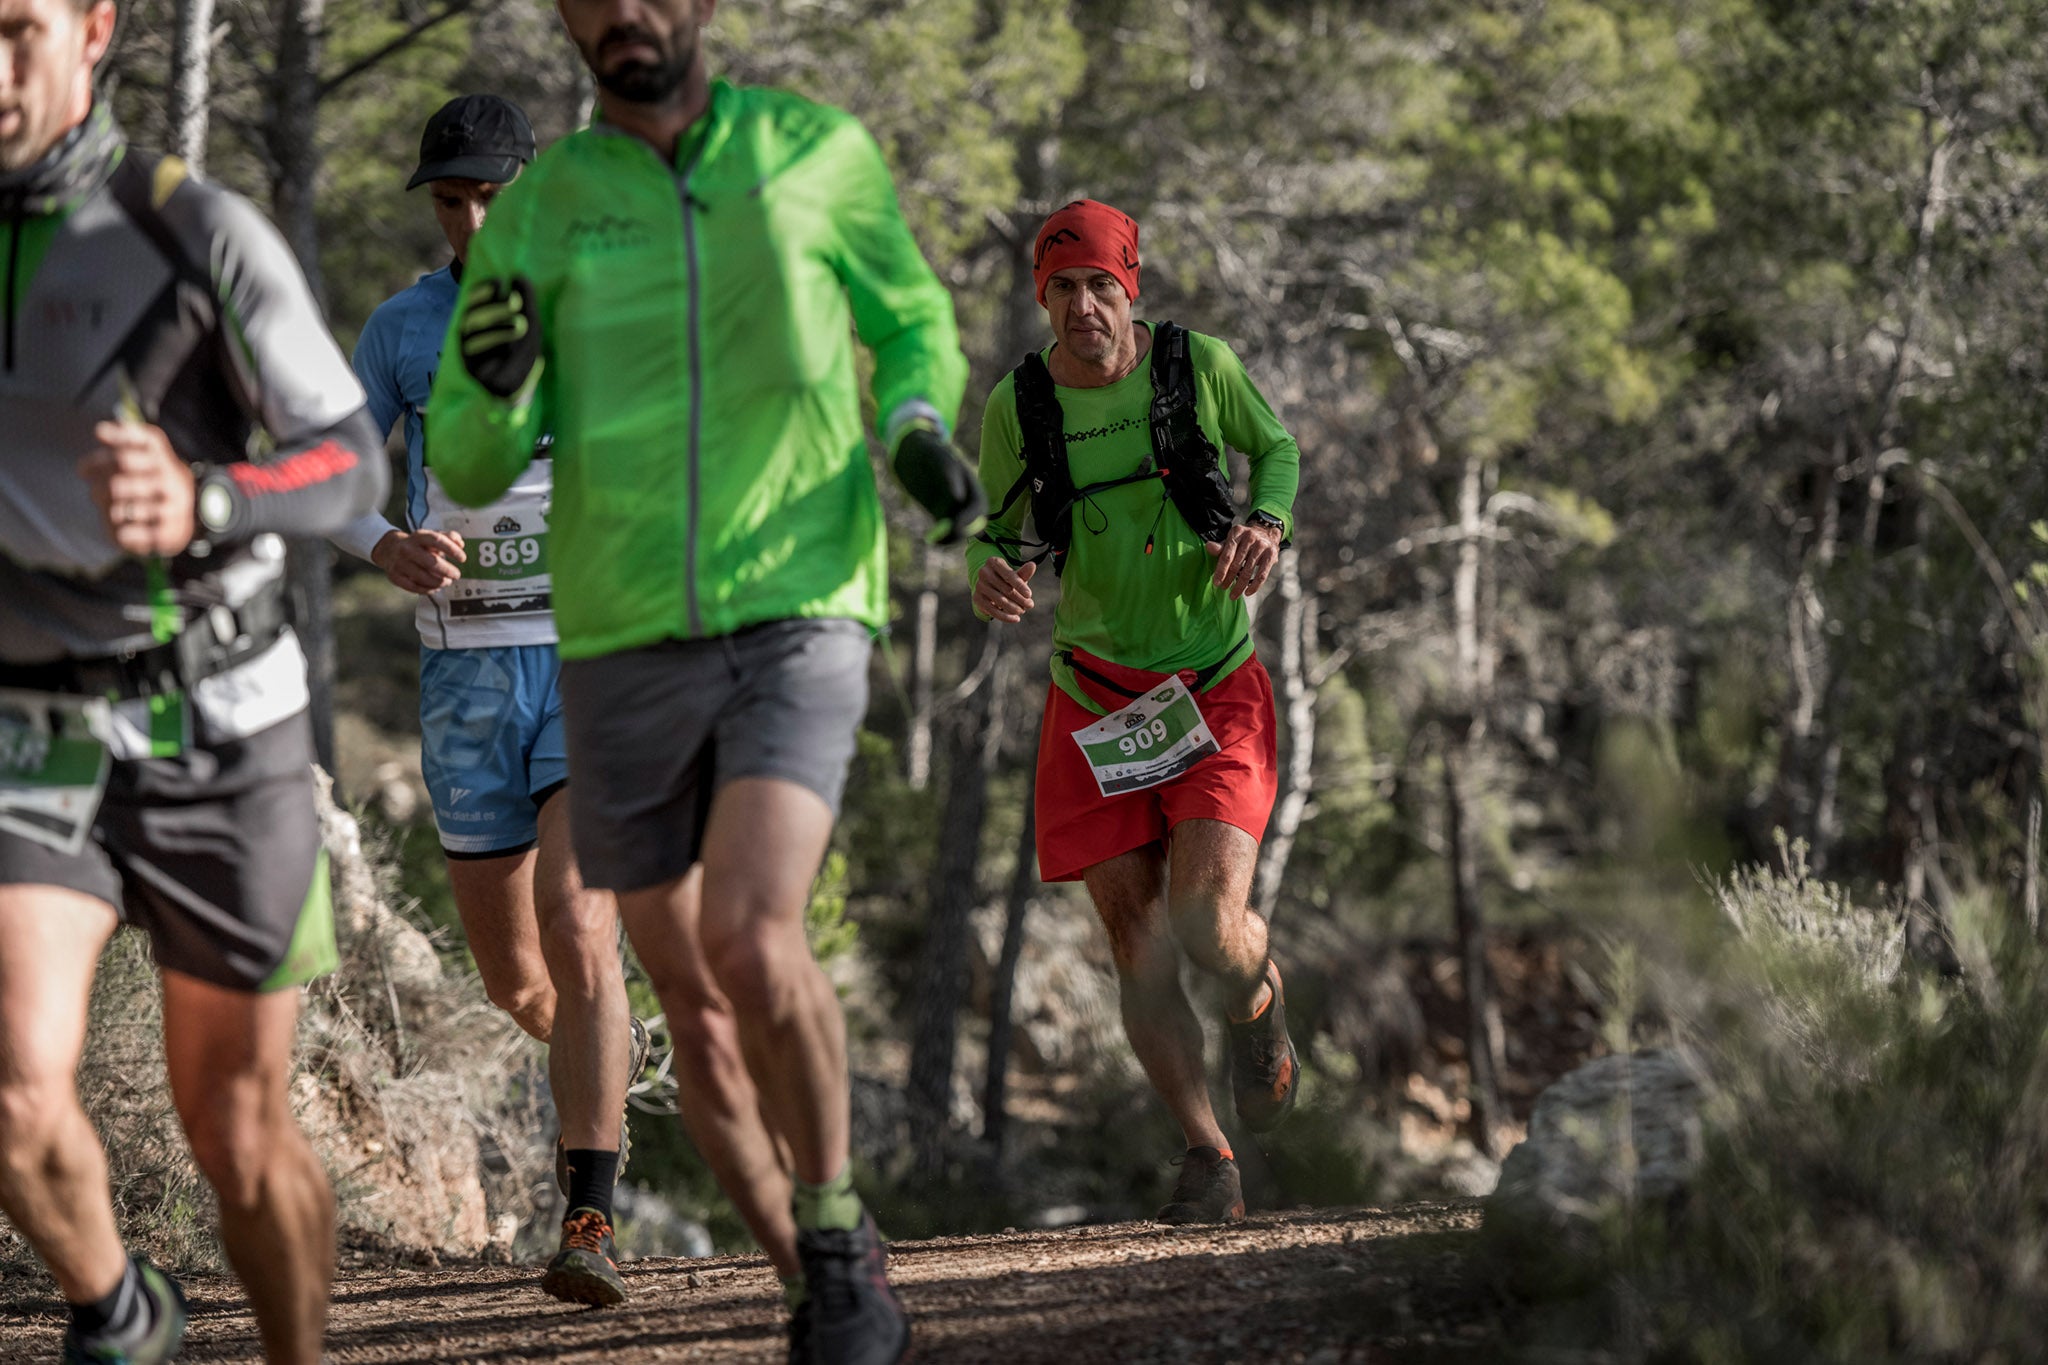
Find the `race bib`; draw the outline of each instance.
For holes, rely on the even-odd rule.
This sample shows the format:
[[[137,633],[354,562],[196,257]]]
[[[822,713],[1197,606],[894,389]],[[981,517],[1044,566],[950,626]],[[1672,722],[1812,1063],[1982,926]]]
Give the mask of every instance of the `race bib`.
[[[87,840],[107,785],[112,758],[106,738],[112,727],[109,703],[105,699],[0,689],[0,828],[67,854],[76,854]]]
[[[1176,675],[1122,709],[1085,728],[1072,732],[1090,767],[1104,797],[1150,788],[1171,781],[1220,748],[1186,684]]]
[[[551,607],[547,517],[551,509],[551,494],[544,480],[539,488],[515,490],[485,509],[448,508],[442,515],[442,528],[462,535],[467,557],[458,580],[442,591],[446,612],[454,623],[547,614]]]

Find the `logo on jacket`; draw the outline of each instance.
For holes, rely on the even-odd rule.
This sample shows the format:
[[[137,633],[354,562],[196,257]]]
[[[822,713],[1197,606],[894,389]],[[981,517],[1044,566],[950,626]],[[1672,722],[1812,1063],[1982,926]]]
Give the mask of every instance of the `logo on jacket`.
[[[583,253],[606,252],[645,246],[652,242],[652,233],[647,224],[641,221],[606,213],[593,218],[580,218],[572,220],[565,234],[566,245],[572,252]]]

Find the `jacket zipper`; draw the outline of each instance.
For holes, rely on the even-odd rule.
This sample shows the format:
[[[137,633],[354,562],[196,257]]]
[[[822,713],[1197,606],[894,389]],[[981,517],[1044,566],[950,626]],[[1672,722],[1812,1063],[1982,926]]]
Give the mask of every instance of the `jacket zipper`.
[[[703,393],[700,323],[700,273],[695,234],[695,202],[690,192],[690,178],[703,155],[701,146],[690,162],[676,177],[682,212],[688,283],[686,312],[689,344],[690,400],[687,445],[688,506],[686,511],[685,564],[685,587],[689,629],[693,639],[704,635],[698,585],[698,555],[700,524],[700,469]]]

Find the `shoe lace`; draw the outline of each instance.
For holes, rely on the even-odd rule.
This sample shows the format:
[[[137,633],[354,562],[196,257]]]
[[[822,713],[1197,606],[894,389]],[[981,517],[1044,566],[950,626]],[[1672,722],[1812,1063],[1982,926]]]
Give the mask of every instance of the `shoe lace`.
[[[591,1209],[572,1214],[564,1223],[563,1247],[604,1255],[604,1239],[611,1235],[612,1229],[602,1214]]]

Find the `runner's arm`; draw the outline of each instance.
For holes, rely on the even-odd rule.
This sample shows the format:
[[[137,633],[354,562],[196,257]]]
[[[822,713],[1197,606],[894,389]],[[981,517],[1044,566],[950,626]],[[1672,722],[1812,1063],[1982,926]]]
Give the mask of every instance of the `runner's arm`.
[[[370,316],[351,358],[351,367],[367,393],[370,418],[377,430],[387,436],[404,409],[395,379],[396,328],[389,324],[390,314],[381,308]],[[398,529],[375,507],[331,536],[330,540],[340,548],[364,560],[371,560],[373,551],[383,537]]]
[[[388,468],[360,386],[329,333],[298,264],[276,229],[245,199],[216,190],[186,199],[179,210],[196,214],[215,269],[216,291],[230,372],[243,404],[273,440],[275,450],[266,457],[195,469],[205,538],[220,545],[268,532],[304,536],[327,535],[381,503],[388,486]]]
[[[1011,377],[1005,376],[990,394],[982,415],[979,473],[991,513],[983,536],[967,541],[967,566],[970,585],[978,578],[984,563],[1001,553],[991,539],[1014,541],[1020,538],[1029,508],[1029,497],[1020,497],[1017,502],[997,516],[1000,503],[1023,472],[1021,431],[1018,425]],[[985,621],[992,619],[976,606],[976,616]]]
[[[829,163],[836,178],[830,189],[835,229],[834,269],[848,295],[858,336],[874,353],[876,364],[871,388],[885,436],[893,438],[918,417],[931,422],[941,435],[949,436],[966,386],[967,364],[960,347],[952,300],[923,256],[902,215],[891,176],[875,141],[858,122],[848,117],[834,132]]]
[[[1240,359],[1229,346],[1212,338],[1202,338],[1207,343],[1196,357],[1197,371],[1212,379],[1219,429],[1228,445],[1247,454],[1250,468],[1248,511],[1263,510],[1281,519],[1284,538],[1291,538],[1294,530],[1293,508],[1300,477],[1300,447],[1281,423],[1248,374]]]
[[[528,382],[510,398],[501,398],[483,386],[463,363],[462,330],[466,314],[480,289],[518,277],[533,278],[534,268],[523,259],[535,179],[529,173],[507,188],[470,244],[462,292],[449,323],[426,415],[426,449],[432,452],[434,472],[444,490],[458,502],[473,507],[486,505],[503,494],[530,463],[538,441],[549,428],[546,415],[548,337],[545,326],[545,309],[534,299],[534,325],[541,326],[540,353]]]

